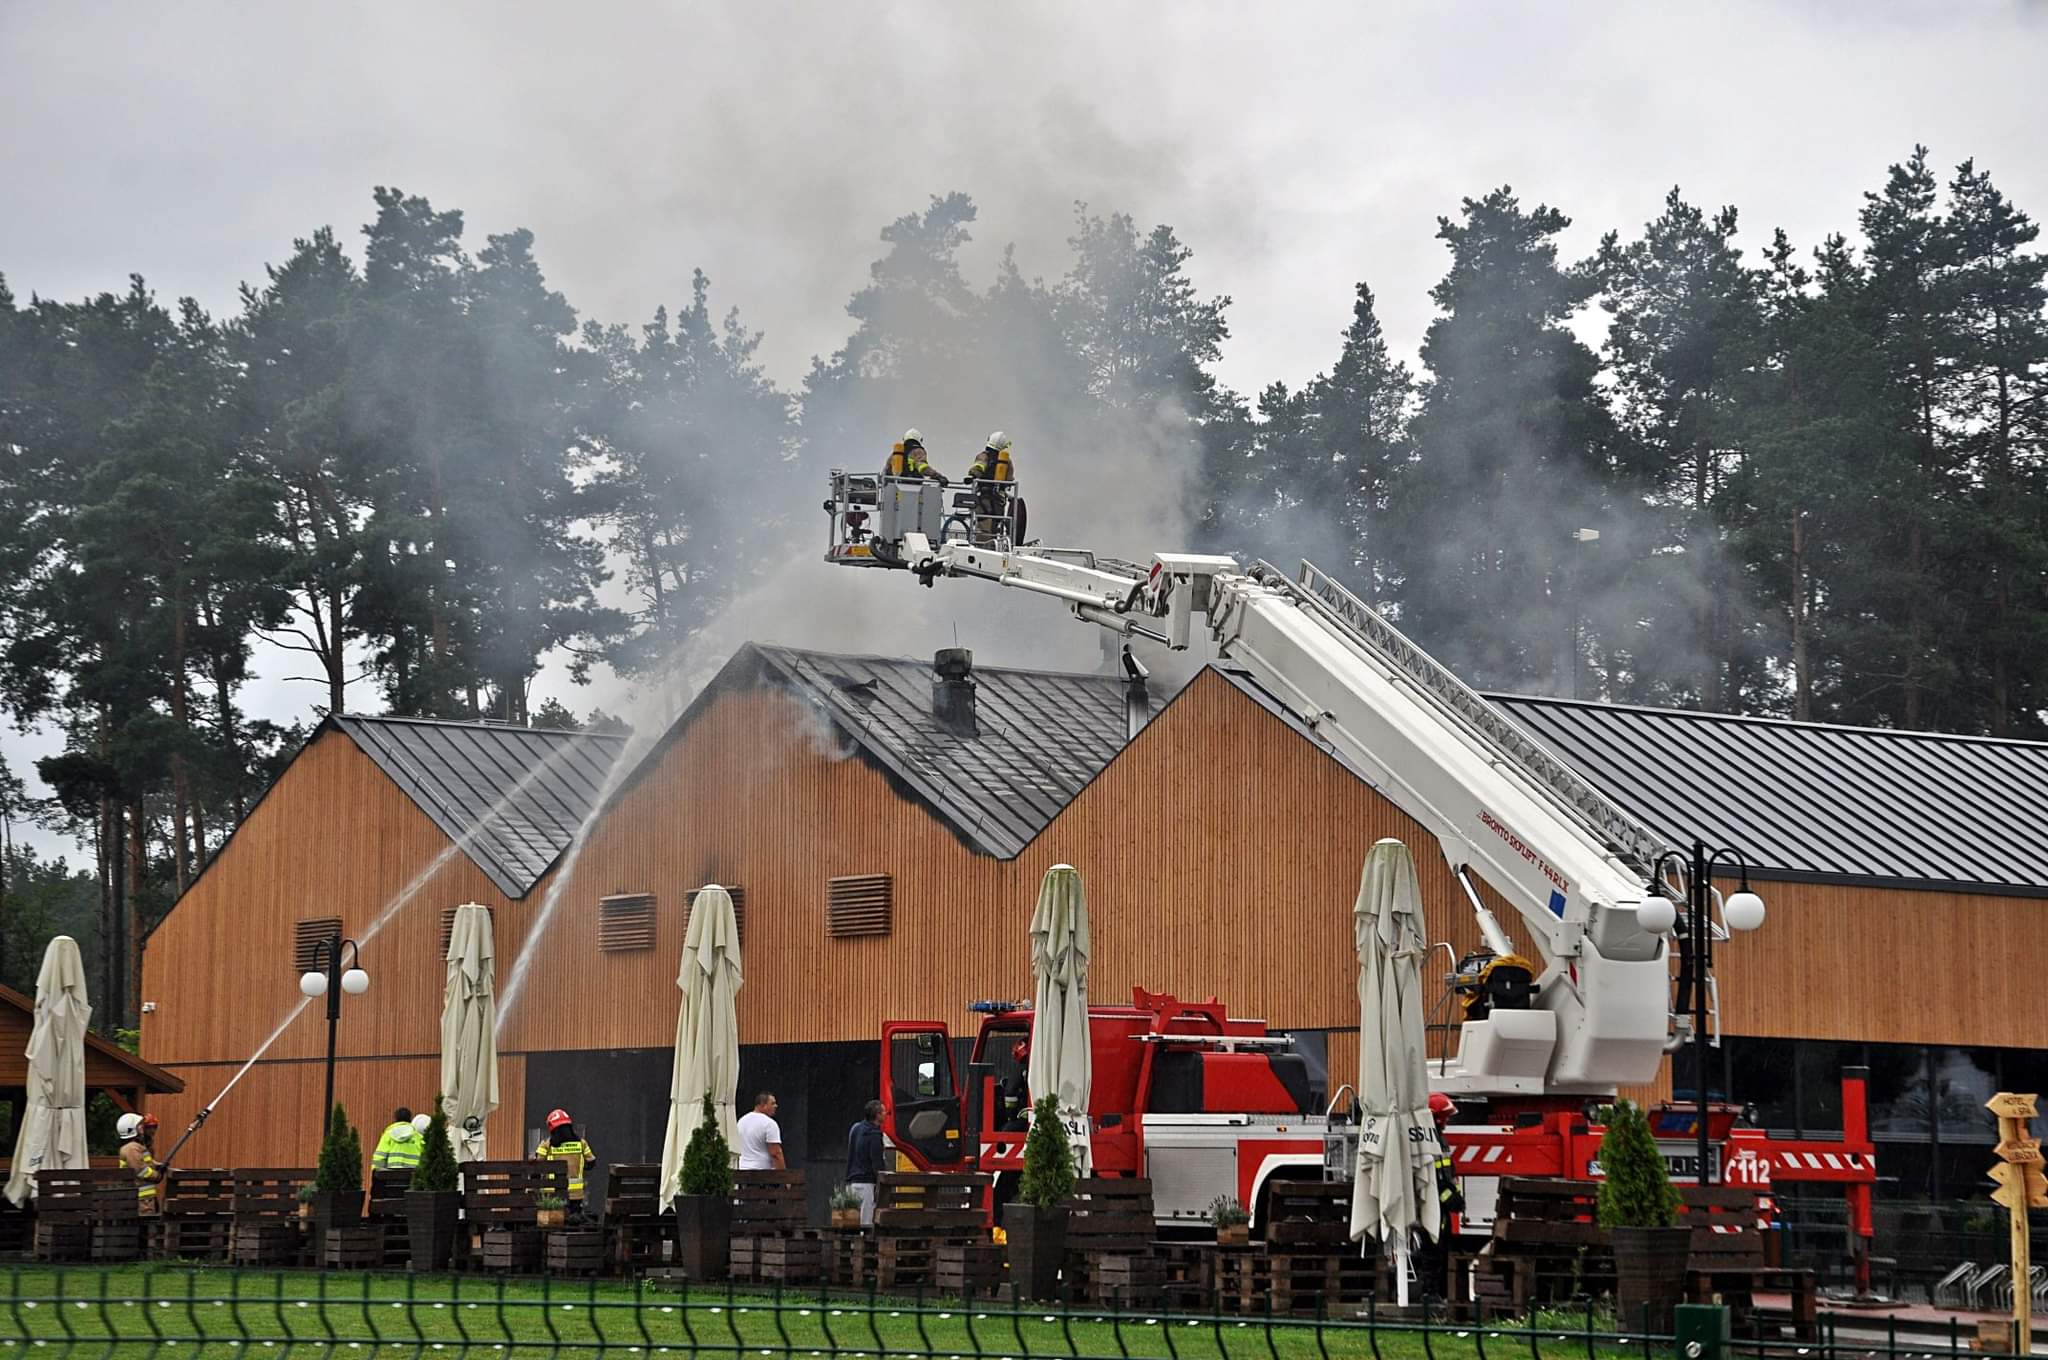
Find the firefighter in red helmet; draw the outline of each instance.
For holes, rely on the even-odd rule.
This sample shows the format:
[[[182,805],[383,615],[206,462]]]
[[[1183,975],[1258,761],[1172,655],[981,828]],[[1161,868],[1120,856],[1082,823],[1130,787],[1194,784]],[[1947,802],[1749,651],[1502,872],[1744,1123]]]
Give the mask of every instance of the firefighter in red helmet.
[[[1440,1206],[1440,1228],[1435,1242],[1424,1238],[1416,1258],[1417,1281],[1432,1298],[1449,1299],[1449,1244],[1454,1215],[1462,1212],[1463,1200],[1444,1133],[1458,1108],[1451,1096],[1434,1091],[1427,1100],[1437,1136],[1434,1157],[1435,1182]]]
[[[584,1217],[586,1175],[595,1160],[594,1150],[588,1140],[580,1135],[567,1111],[557,1107],[547,1115],[548,1135],[535,1149],[532,1157],[537,1160],[559,1160],[564,1163],[567,1182],[566,1200],[571,1221],[581,1221]]]
[[[1009,1051],[1015,1067],[999,1081],[997,1089],[997,1128],[1007,1131],[1020,1130],[1028,1127],[1029,1096],[1028,1083],[1029,1040],[1018,1040]]]

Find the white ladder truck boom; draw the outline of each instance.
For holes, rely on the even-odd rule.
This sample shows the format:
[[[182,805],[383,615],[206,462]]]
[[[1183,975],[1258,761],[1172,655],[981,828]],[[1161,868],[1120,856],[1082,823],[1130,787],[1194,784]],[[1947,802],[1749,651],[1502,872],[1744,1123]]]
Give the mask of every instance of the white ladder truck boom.
[[[1062,600],[1081,620],[1178,649],[1189,646],[1194,615],[1203,615],[1219,657],[1244,670],[1396,805],[1432,833],[1469,899],[1487,949],[1458,970],[1468,1004],[1454,1058],[1432,1065],[1432,1086],[1447,1092],[1496,1097],[1595,1095],[1653,1080],[1673,1036],[1667,939],[1637,922],[1659,846],[1652,835],[1343,587],[1306,562],[1295,580],[1262,561],[1249,569],[1224,556],[1160,553],[1145,567],[1081,551],[1012,546],[1001,522],[975,525],[945,515],[942,487],[834,472],[830,562],[907,570],[929,586],[940,578],[973,578]],[[1475,872],[1513,909],[1540,960],[1530,963],[1471,882]]]

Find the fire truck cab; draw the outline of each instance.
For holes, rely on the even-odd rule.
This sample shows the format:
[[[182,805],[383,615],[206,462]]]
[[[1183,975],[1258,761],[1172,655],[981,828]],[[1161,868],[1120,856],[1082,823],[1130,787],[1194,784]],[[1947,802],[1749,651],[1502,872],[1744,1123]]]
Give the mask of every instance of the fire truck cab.
[[[1285,1035],[1271,1034],[1263,1021],[1230,1017],[1219,1000],[1195,1002],[1135,987],[1131,1005],[1090,1007],[1093,1068],[1087,1130],[1091,1175],[1150,1177],[1156,1214],[1161,1225],[1204,1225],[1218,1193],[1234,1194],[1263,1223],[1262,1191],[1275,1176],[1322,1179],[1325,1119],[1305,1061]],[[1033,1011],[1020,1003],[977,1003],[986,1015],[959,1071],[956,1046],[945,1023],[934,1021],[890,1022],[884,1026],[881,1081],[885,1131],[903,1160],[920,1171],[976,1170],[993,1173],[992,1211],[1013,1196],[1029,1125],[1022,1050],[1031,1042]]]

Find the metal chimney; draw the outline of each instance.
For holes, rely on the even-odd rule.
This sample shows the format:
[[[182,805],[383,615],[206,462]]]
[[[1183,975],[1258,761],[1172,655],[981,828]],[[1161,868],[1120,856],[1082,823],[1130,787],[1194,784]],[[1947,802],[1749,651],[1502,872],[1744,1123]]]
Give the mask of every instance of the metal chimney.
[[[1122,649],[1120,659],[1123,675],[1127,741],[1134,739],[1151,717],[1151,701],[1147,681],[1150,672],[1133,655],[1127,644]]]
[[[935,654],[932,699],[933,716],[940,727],[952,735],[970,738],[978,735],[975,692],[976,683],[972,676],[972,654],[970,649],[954,647],[940,650]]]

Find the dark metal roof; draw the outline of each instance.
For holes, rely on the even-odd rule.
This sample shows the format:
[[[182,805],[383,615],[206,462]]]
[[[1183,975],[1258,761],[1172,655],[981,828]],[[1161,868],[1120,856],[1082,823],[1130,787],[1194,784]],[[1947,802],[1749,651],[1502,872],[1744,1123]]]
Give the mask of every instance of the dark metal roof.
[[[2048,896],[2048,743],[1862,728],[1494,694],[1488,697],[1627,811],[1675,845],[1697,840],[1738,849],[1767,877],[1851,881],[1873,885]]]
[[[975,668],[978,736],[960,737],[932,717],[932,662],[895,658],[837,655],[753,643],[735,662],[753,654],[767,673],[814,704],[872,760],[947,821],[973,848],[1004,859],[1016,856],[1123,748],[1126,731],[1122,684],[1118,677],[987,667]]]
[[[495,724],[347,715],[332,720],[512,899],[524,897],[568,846],[597,803],[607,775],[624,742],[622,737]]]

